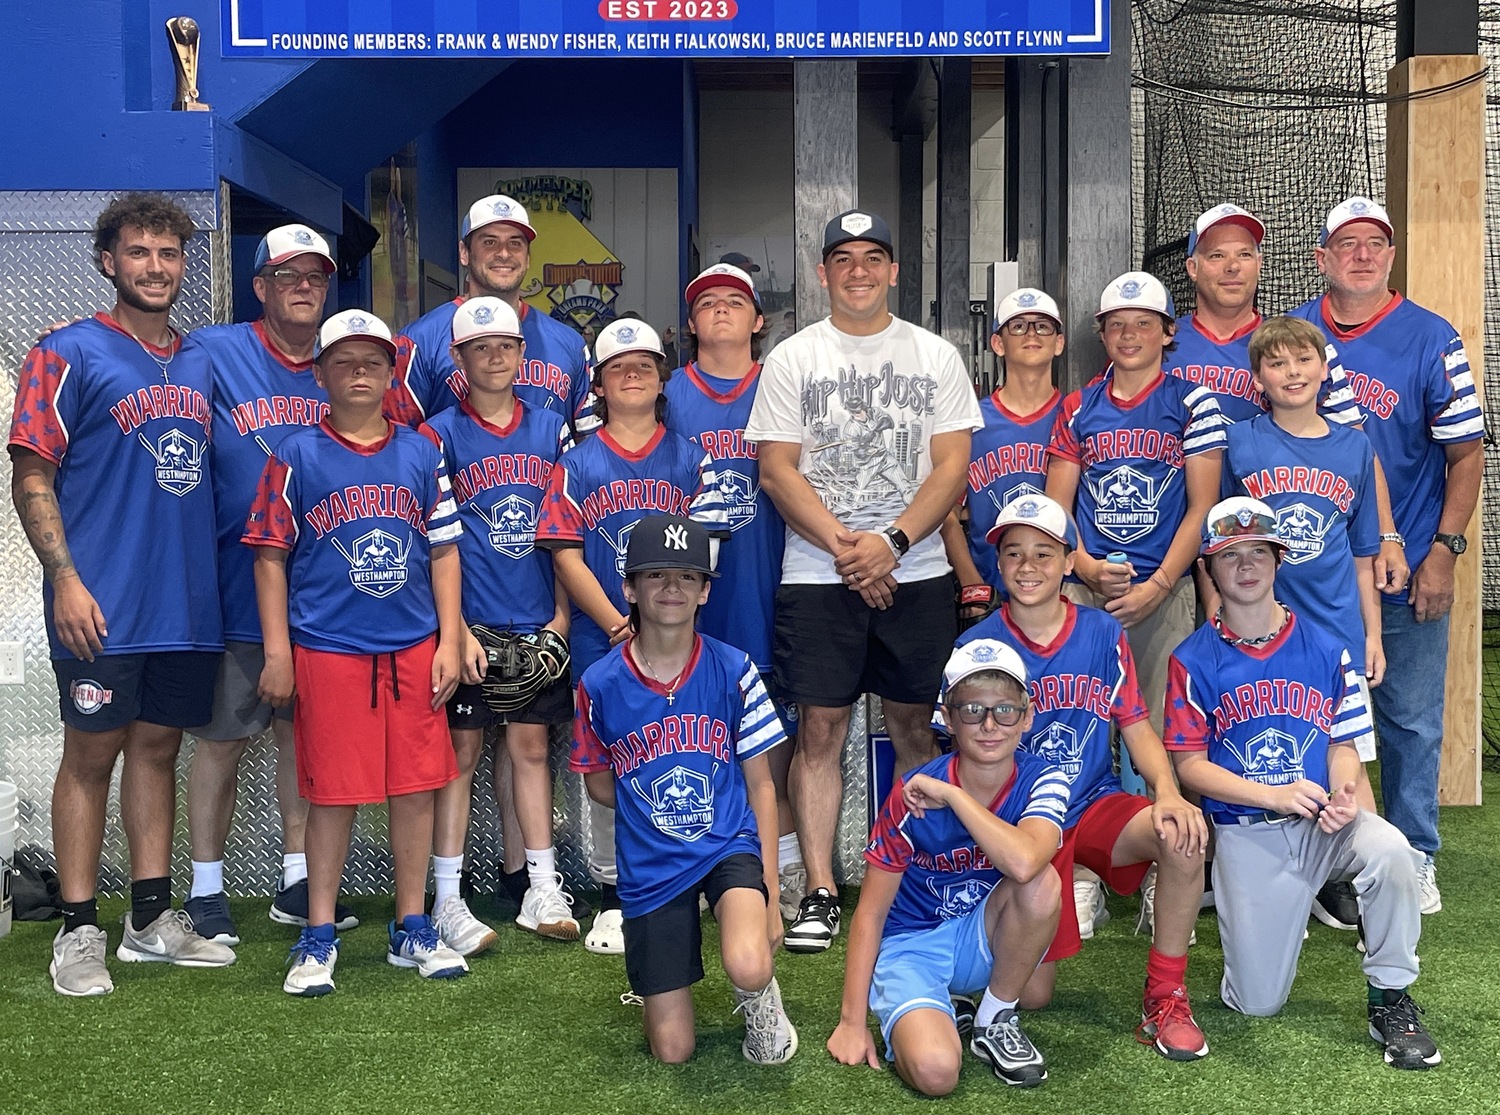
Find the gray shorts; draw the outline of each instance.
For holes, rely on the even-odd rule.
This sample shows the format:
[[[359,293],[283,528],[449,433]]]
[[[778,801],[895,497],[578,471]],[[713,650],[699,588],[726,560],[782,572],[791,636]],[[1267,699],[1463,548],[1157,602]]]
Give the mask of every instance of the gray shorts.
[[[188,729],[190,735],[212,741],[235,741],[256,735],[266,730],[273,718],[291,722],[295,701],[282,709],[274,709],[259,697],[258,686],[264,663],[264,649],[262,643],[228,640],[216,675],[211,722],[201,727]]]

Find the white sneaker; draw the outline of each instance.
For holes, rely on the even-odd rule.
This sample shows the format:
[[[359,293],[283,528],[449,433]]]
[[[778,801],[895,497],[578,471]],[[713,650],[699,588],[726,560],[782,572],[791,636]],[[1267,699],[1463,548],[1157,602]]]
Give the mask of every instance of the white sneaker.
[[[405,923],[390,922],[388,927],[389,945],[386,961],[393,966],[417,969],[421,978],[455,978],[468,974],[469,968],[464,958],[441,938],[431,918],[424,917],[405,919],[415,924],[411,929],[406,928]]]
[[[744,1014],[746,1029],[741,1052],[747,1060],[757,1064],[783,1064],[791,1060],[798,1048],[798,1035],[785,1013],[777,981],[774,977],[759,993],[747,994],[736,991],[738,1002],[735,1010]]]
[[[585,939],[585,946],[588,951],[598,954],[609,955],[622,955],[625,950],[623,934],[623,912],[618,908],[599,910]]]
[[[435,912],[432,920],[441,939],[454,951],[465,957],[476,955],[492,947],[499,938],[495,930],[477,918],[459,895],[450,895]]]
[[[72,997],[84,997],[105,995],[113,991],[113,984],[106,965],[107,935],[98,925],[83,925],[66,934],[61,926],[54,939],[49,970],[55,991],[59,994]]]
[[[289,954],[289,968],[283,984],[283,992],[300,997],[319,997],[335,991],[333,975],[338,956],[338,939],[324,940],[314,936],[312,930],[304,929]]]
[[[168,909],[147,926],[138,930],[134,926],[132,913],[124,917],[124,934],[115,954],[119,959],[129,962],[164,962],[187,967],[223,967],[235,964],[236,954],[230,947],[207,940],[194,931],[192,919],[183,909]]]
[[[1434,914],[1442,910],[1441,895],[1436,881],[1435,864],[1432,856],[1426,856],[1419,870],[1420,913],[1424,915]]]
[[[550,885],[527,887],[515,924],[543,937],[557,940],[576,941],[580,935],[580,925],[573,915],[568,897],[561,888],[562,876],[555,875]]]
[[[1154,937],[1154,899],[1157,880],[1157,866],[1153,863],[1143,881],[1140,890],[1140,908],[1134,934],[1138,935],[1144,932]],[[1196,929],[1190,933],[1189,946],[1196,945]]]
[[[799,915],[801,903],[807,892],[807,874],[804,864],[795,861],[779,870],[779,906],[782,918],[789,923]]]
[[[1110,915],[1105,903],[1104,888],[1098,876],[1086,868],[1075,866],[1073,885],[1073,894],[1081,940],[1088,940],[1094,937],[1096,927],[1109,920]]]

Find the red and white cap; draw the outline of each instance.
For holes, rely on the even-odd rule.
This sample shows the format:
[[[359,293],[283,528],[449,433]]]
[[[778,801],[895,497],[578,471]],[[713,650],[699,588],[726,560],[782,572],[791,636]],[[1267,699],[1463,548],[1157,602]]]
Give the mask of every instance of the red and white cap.
[[[1201,238],[1213,228],[1226,224],[1236,225],[1245,229],[1250,233],[1257,245],[1262,243],[1265,233],[1265,225],[1258,217],[1246,210],[1231,203],[1223,203],[1204,212],[1198,216],[1188,238],[1187,255],[1192,257]]]
[[[1360,221],[1366,221],[1377,225],[1383,229],[1388,237],[1394,239],[1394,228],[1387,210],[1377,202],[1363,196],[1355,196],[1343,201],[1328,212],[1318,243],[1323,247],[1343,226]]]
[[[594,344],[594,360],[596,368],[600,368],[613,357],[630,352],[647,352],[664,359],[665,355],[659,335],[649,324],[634,318],[623,318],[610,322],[598,335]]]
[[[261,240],[256,252],[253,270],[257,273],[267,266],[276,266],[300,255],[309,254],[320,257],[325,273],[332,273],[336,268],[336,263],[331,253],[327,240],[313,229],[303,224],[290,224],[273,228]]]
[[[1101,318],[1111,311],[1121,309],[1143,309],[1150,310],[1170,318],[1175,318],[1175,309],[1171,295],[1156,277],[1146,272],[1136,271],[1126,273],[1113,280],[1105,289],[1101,296],[1100,305],[1096,318]]]
[[[504,195],[495,194],[481,198],[471,206],[461,226],[460,238],[466,241],[471,234],[481,228],[494,223],[508,223],[518,228],[525,236],[528,242],[534,241],[536,233],[530,221],[528,212],[520,203]]]
[[[1285,550],[1288,544],[1281,536],[1277,514],[1266,504],[1250,497],[1234,496],[1215,504],[1207,514],[1202,535],[1200,551],[1205,558],[1240,542],[1266,542]]]
[[[327,319],[319,329],[317,351],[318,356],[337,343],[346,340],[359,339],[375,342],[387,351],[394,360],[397,350],[390,329],[382,320],[373,314],[359,309],[350,309],[338,313]]]
[[[751,276],[738,266],[721,262],[710,266],[689,283],[685,291],[685,301],[690,308],[698,296],[706,290],[718,287],[731,287],[739,290],[750,298],[757,308],[760,308],[759,299]]]
[[[518,317],[514,309],[502,299],[488,296],[469,298],[459,306],[452,321],[452,340],[455,345],[482,337],[503,336],[519,339],[523,336]]]

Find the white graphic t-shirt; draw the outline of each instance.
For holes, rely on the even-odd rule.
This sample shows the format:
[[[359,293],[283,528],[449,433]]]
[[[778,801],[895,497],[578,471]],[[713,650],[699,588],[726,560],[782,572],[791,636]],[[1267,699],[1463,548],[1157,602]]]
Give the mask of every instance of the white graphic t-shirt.
[[[759,391],[744,436],[749,441],[800,443],[799,468],[830,512],[851,529],[882,531],[905,509],[931,470],[930,442],[934,435],[983,427],[976,395],[956,347],[934,334],[895,317],[878,335],[852,336],[837,330],[826,317],[779,344],[763,366]],[[782,583],[839,583],[832,556],[794,532],[788,525]],[[938,532],[915,542],[894,573],[899,583],[935,578],[950,570]]]

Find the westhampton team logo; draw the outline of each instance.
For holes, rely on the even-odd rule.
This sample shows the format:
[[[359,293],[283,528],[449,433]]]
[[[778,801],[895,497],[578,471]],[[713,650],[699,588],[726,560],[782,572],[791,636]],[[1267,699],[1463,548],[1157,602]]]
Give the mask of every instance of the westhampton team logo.
[[[204,445],[191,436],[176,428],[172,428],[152,442],[142,433],[137,434],[140,443],[153,457],[156,463],[155,474],[157,483],[163,490],[178,496],[183,496],[197,487],[203,478],[202,460]]]
[[[647,788],[636,783],[635,790],[651,805],[651,821],[658,830],[688,842],[695,841],[711,830],[714,818],[712,787],[707,776],[686,767],[678,766],[654,780]]]
[[[1034,293],[1027,291],[1016,296],[1015,305],[1022,309],[1030,309],[1036,306],[1039,301],[1038,296]]]
[[[112,704],[113,690],[102,687],[97,681],[90,679],[82,679],[71,682],[69,694],[78,712],[84,715],[91,715],[96,713],[106,705]]]
[[[724,500],[731,532],[740,530],[744,526],[754,521],[756,514],[756,502],[760,487],[743,472],[722,469],[718,474],[722,496]]]
[[[615,332],[616,339],[623,344],[631,344],[636,340],[637,332],[635,328],[630,326],[621,326]]]
[[[1119,292],[1122,298],[1129,300],[1134,300],[1140,298],[1142,294],[1143,288],[1142,284],[1136,280],[1128,280],[1120,284]]]
[[[1098,723],[1094,718],[1081,741],[1074,727],[1054,720],[1044,730],[1034,733],[1026,742],[1026,750],[1043,758],[1064,772],[1070,782],[1077,779],[1082,770],[1084,750]]]
[[[346,318],[347,331],[351,333],[362,332],[367,329],[369,324],[368,320],[361,316],[356,315]]]
[[[493,549],[504,556],[520,559],[533,552],[538,511],[533,503],[513,493],[494,503],[488,510],[479,507],[478,512],[489,527],[488,540]]]
[[[981,644],[970,648],[969,656],[973,662],[983,664],[993,662],[998,659],[998,652],[991,646]]]
[[[995,489],[988,489],[987,493],[998,511],[1002,510],[1012,502],[1025,496],[1039,496],[1043,494],[1040,489],[1028,482],[1023,481],[997,495]]]
[[[1332,525],[1332,520],[1301,502],[1281,509],[1277,513],[1280,539],[1287,545],[1285,560],[1291,564],[1299,564],[1317,557],[1323,552],[1325,535]]]
[[[607,529],[601,527],[601,532],[607,539],[611,539],[616,551],[616,570],[619,577],[624,578],[628,545],[630,537],[636,525],[635,521],[623,527],[612,539]]]
[[[1268,785],[1288,785],[1305,777],[1304,757],[1320,733],[1315,726],[1300,743],[1292,734],[1273,728],[1267,729],[1242,745],[1230,739],[1227,744],[1241,763],[1245,779]]]
[[[482,326],[492,324],[494,317],[494,310],[488,306],[480,306],[475,308],[472,314],[472,319],[475,324]]]
[[[378,528],[358,538],[351,548],[347,548],[335,537],[332,542],[350,565],[350,579],[355,588],[377,598],[383,598],[403,587],[407,579],[407,562],[411,545],[410,533],[403,539]]]
[[[971,878],[954,882],[940,883],[937,876],[929,876],[926,881],[927,885],[937,902],[936,912],[941,919],[947,920],[966,916],[984,901],[992,888],[980,880]]]
[[[1159,519],[1158,503],[1170,483],[1170,478],[1159,487],[1151,476],[1131,465],[1121,465],[1090,485],[1096,503],[1095,524],[1102,534],[1120,543],[1130,543],[1151,533],[1157,526]]]

